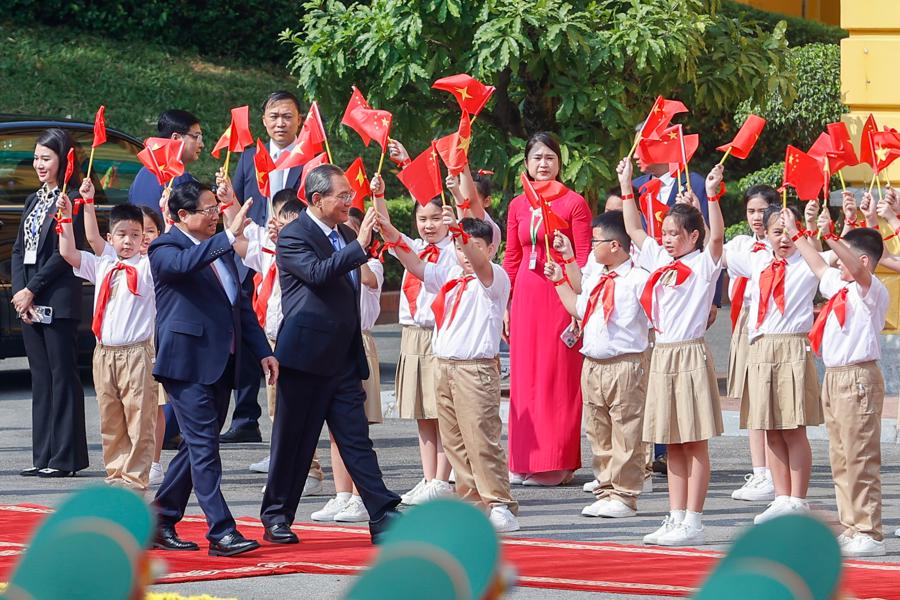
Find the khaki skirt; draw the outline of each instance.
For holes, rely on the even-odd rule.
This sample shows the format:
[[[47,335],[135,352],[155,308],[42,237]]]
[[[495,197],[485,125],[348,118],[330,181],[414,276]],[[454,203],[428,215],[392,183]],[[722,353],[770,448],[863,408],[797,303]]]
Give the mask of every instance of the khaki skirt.
[[[650,365],[642,440],[648,442],[671,444],[701,441],[720,435],[724,430],[719,396],[713,361],[703,338],[678,343],[657,343],[653,350]]]
[[[727,395],[731,398],[740,399],[740,420],[742,427],[745,427],[749,406],[747,383],[747,358],[749,351],[748,328],[749,312],[745,307],[741,312],[732,334],[730,342],[730,349],[727,379]]]
[[[752,429],[773,430],[792,429],[802,426],[816,426],[823,423],[823,415],[818,378],[813,355],[807,334],[782,334],[762,335],[749,345],[747,382],[749,390],[749,412],[747,423],[742,425]]]
[[[367,379],[362,382],[366,394],[365,411],[367,419],[370,424],[383,422],[383,417],[381,405],[380,374],[380,365],[377,348],[374,338],[370,331],[362,331],[362,338],[370,375]]]
[[[437,364],[432,352],[432,338],[433,330],[414,326],[402,326],[400,353],[395,378],[395,394],[400,419],[437,419]]]

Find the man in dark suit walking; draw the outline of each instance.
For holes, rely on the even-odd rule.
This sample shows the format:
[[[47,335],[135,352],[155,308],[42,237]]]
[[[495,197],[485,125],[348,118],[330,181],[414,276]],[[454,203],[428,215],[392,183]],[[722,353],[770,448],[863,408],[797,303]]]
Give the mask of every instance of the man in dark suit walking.
[[[283,368],[279,382],[268,480],[261,510],[266,540],[277,543],[296,543],[300,540],[291,530],[306,476],[305,466],[310,463],[325,421],[369,513],[371,538],[374,544],[395,517],[400,498],[385,487],[368,429],[364,406],[366,396],[361,383],[369,374],[361,335],[359,306],[360,284],[359,267],[366,262],[376,213],[370,208],[357,234],[345,225],[354,194],[341,168],[324,164],[310,172],[306,179],[306,194],[310,202],[308,209],[280,232],[276,256],[280,277],[284,318],[275,351]]]
[[[174,525],[180,521],[193,488],[209,525],[210,556],[231,556],[257,548],[259,543],[244,538],[238,531],[221,491],[222,468],[219,453],[219,433],[226,417],[229,396],[236,379],[235,372],[242,346],[250,349],[272,382],[278,377],[278,365],[251,308],[249,298],[242,292],[232,255],[235,238],[242,236],[249,204],[241,209],[227,230],[216,233],[219,215],[216,199],[212,192],[194,181],[174,187],[168,203],[175,226],[151,244],[149,255],[156,291],[157,316],[156,327],[157,356],[153,374],[163,385],[181,428],[183,440],[168,470],[154,501],[158,512],[159,526],[155,547],[170,550],[197,550],[196,544],[178,539]]]

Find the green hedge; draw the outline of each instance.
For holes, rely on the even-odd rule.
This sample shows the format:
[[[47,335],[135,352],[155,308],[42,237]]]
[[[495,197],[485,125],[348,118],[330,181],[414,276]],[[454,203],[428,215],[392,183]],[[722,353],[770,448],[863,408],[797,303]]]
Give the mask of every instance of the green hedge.
[[[739,19],[745,23],[755,23],[765,30],[771,31],[782,20],[787,22],[786,38],[791,46],[800,46],[812,43],[821,43],[838,44],[840,40],[848,36],[848,32],[838,27],[824,24],[810,20],[757,9],[744,4],[729,0],[722,4],[720,11],[727,16]]]
[[[6,0],[2,17],[27,26],[36,23],[64,27],[87,38],[102,37],[146,41],[179,49],[197,50],[205,55],[245,57],[283,64],[290,58],[290,49],[278,41],[278,35],[287,26],[298,22],[302,14],[302,4],[297,0],[227,0],[186,2],[179,0],[88,0],[80,2],[72,0]]]

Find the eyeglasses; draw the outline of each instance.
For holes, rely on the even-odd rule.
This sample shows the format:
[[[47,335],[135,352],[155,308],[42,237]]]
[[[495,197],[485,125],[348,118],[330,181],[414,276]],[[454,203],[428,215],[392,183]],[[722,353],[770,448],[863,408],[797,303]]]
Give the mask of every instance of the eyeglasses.
[[[210,217],[218,214],[219,210],[219,205],[217,204],[201,209],[189,210],[188,212],[195,214],[202,214],[207,217]]]
[[[203,133],[195,133],[187,132],[182,135],[188,136],[192,138],[196,141],[202,141],[203,137]]]
[[[609,239],[591,239],[591,243],[592,247],[597,245],[598,244],[603,243],[607,243],[612,242],[617,240]]]
[[[344,204],[350,204],[353,199],[355,194],[351,192],[349,192],[342,194],[331,197],[335,197],[338,201]]]

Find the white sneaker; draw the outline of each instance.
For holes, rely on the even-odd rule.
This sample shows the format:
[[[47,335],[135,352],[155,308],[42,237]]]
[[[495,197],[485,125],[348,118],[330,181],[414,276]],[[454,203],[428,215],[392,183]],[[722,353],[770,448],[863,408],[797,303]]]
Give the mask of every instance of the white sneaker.
[[[798,513],[809,512],[809,505],[804,501],[796,501],[792,500],[787,496],[778,496],[768,506],[764,512],[754,517],[754,524],[761,524],[783,515]]]
[[[508,475],[509,479],[509,483],[513,485],[523,485],[525,478],[525,474],[515,473],[509,470]]]
[[[520,527],[519,523],[516,517],[509,511],[508,507],[504,505],[491,507],[489,519],[496,532],[503,533],[518,531]]]
[[[401,495],[401,503],[406,505],[410,505],[413,498],[420,493],[427,484],[426,480],[424,478],[414,486],[411,490],[406,493]]]
[[[594,493],[595,490],[600,487],[600,482],[595,479],[589,482],[588,482],[583,485],[583,491],[587,493]]]
[[[253,472],[260,473],[268,473],[269,467],[270,457],[268,456],[263,460],[249,465],[249,470]]]
[[[341,512],[346,506],[350,502],[350,498],[342,499],[335,497],[328,500],[324,507],[318,511],[312,513],[310,518],[314,521],[321,522],[332,522],[335,520],[335,516]]]
[[[302,494],[302,496],[308,496],[317,495],[321,493],[324,488],[323,481],[316,478],[308,476],[305,482]]]
[[[704,526],[696,527],[690,525],[684,521],[673,529],[658,538],[657,543],[663,546],[682,546],[701,545],[705,544]]]
[[[619,518],[635,516],[638,512],[617,499],[603,498],[584,508],[581,513],[583,516],[592,517]]]
[[[838,536],[837,541],[840,547],[842,548],[848,544],[853,538],[852,536],[848,536],[847,534],[842,534]]]
[[[894,535],[896,537],[900,537],[900,528],[899,528],[895,530]]]
[[[155,486],[160,485],[164,479],[164,473],[161,464],[157,462],[153,462],[151,466],[149,474],[149,486]]]
[[[455,496],[453,488],[449,483],[441,480],[434,479],[427,484],[413,497],[409,501],[409,505],[420,505],[432,500],[445,497]]]
[[[654,489],[652,477],[647,476],[649,477],[645,477],[642,486],[642,493],[652,493]]]
[[[344,522],[348,523],[363,522],[369,521],[369,515],[360,496],[351,496],[351,499],[345,505],[341,511],[334,515],[333,520],[336,522]]]
[[[769,477],[763,474],[751,474],[745,475],[745,484],[740,488],[732,492],[731,497],[736,500],[749,501],[771,501],[775,499],[775,491],[773,482]]]
[[[841,547],[841,552],[843,556],[852,558],[857,557],[861,557],[884,556],[886,553],[884,541],[878,541],[866,534],[859,533],[848,540],[850,541]]]
[[[448,482],[451,483],[455,483],[456,481],[455,470],[451,468],[451,471],[448,478]]]
[[[645,535],[643,538],[643,543],[649,545],[656,545],[659,543],[659,539],[673,530],[678,526],[669,514],[664,519],[661,526],[657,530],[650,534]]]

